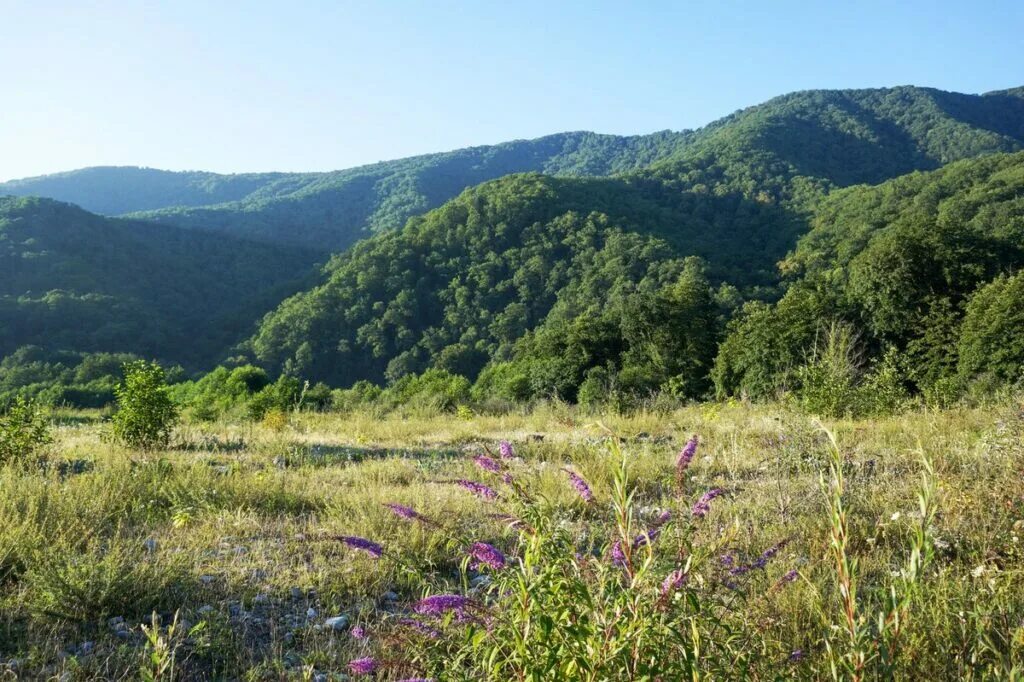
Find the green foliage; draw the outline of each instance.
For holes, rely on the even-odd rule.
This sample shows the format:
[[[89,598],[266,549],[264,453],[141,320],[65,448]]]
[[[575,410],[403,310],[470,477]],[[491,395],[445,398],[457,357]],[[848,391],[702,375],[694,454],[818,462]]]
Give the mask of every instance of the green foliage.
[[[962,380],[969,381],[984,376],[1001,384],[1014,384],[1024,379],[1024,271],[1011,276],[1001,276],[980,289],[967,304],[958,344],[959,358],[958,370]]]
[[[28,344],[43,347],[50,355],[69,350],[77,353],[126,352],[195,366],[211,362],[246,334],[254,319],[305,281],[320,253],[280,246],[272,247],[199,231],[188,231],[166,226],[102,218],[73,206],[48,200],[0,198],[0,304],[0,357]]]
[[[45,446],[52,442],[48,420],[40,408],[34,401],[19,396],[5,409],[0,412],[0,465],[11,463],[25,463],[37,457]]]
[[[401,405],[430,408],[453,413],[458,407],[468,401],[470,396],[470,382],[464,377],[452,374],[442,369],[430,369],[419,375],[405,375],[382,393],[380,399],[384,404],[394,407]]]
[[[115,390],[118,408],[112,419],[112,432],[115,439],[130,447],[145,450],[150,450],[166,447],[178,418],[178,410],[171,399],[165,380],[165,372],[158,364],[139,360],[124,365],[124,380]]]

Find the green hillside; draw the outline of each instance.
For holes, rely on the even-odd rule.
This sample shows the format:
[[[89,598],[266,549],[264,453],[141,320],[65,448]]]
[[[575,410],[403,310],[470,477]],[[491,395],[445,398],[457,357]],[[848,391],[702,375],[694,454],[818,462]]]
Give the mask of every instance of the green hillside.
[[[720,392],[765,396],[794,381],[793,373],[815,343],[823,320],[838,319],[850,325],[868,362],[890,349],[904,359],[907,381],[924,391],[948,388],[951,382],[978,382],[988,375],[1003,381],[1023,378],[1024,354],[1019,350],[1024,330],[1019,324],[1024,299],[1016,298],[1020,276],[986,287],[994,279],[1009,276],[1024,265],[1024,153],[957,162],[932,173],[913,173],[873,187],[858,186],[833,194],[819,208],[812,228],[782,265],[788,281],[788,293],[775,305],[751,304],[733,324],[718,359],[715,375]],[[1001,352],[985,354],[982,348],[997,349]],[[965,313],[972,323],[964,324]]]
[[[0,358],[27,344],[54,350],[130,352],[194,366],[203,366],[219,358],[236,340],[245,336],[256,318],[302,282],[319,254],[302,250],[269,246],[196,231],[97,216],[71,205],[45,199],[0,197]]]
[[[104,213],[143,211],[135,217],[273,242],[304,245],[319,249],[340,250],[369,235],[401,227],[408,218],[441,205],[466,188],[510,173],[529,172],[571,176],[609,176],[644,171],[660,181],[676,182],[687,188],[726,184],[751,196],[787,198],[809,185],[815,188],[877,182],[912,171],[934,169],[948,162],[992,152],[1011,152],[1024,148],[1024,100],[1019,89],[973,96],[913,86],[883,89],[807,91],[789,94],[732,114],[697,131],[667,132],[628,137],[579,132],[390,161],[336,172],[222,176],[200,173],[170,173],[140,169],[92,169],[0,185],[0,192],[49,196]],[[793,178],[810,178],[794,187]]]

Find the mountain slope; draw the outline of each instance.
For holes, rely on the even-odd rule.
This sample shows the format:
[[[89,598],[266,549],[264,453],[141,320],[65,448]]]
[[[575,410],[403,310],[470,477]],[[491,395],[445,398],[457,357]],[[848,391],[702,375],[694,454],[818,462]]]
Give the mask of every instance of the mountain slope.
[[[46,197],[77,205],[90,212],[112,216],[173,206],[200,206],[240,200],[286,175],[281,173],[224,175],[206,172],[174,172],[148,168],[126,167],[91,167],[78,170],[0,183],[0,195]]]
[[[732,114],[699,130],[628,137],[577,132],[397,160],[330,173],[218,176],[211,174],[173,174],[137,169],[93,169],[0,185],[0,192],[51,196],[103,212],[145,211],[136,217],[188,227],[219,231],[269,242],[297,244],[340,251],[362,237],[402,226],[408,218],[436,207],[471,186],[511,173],[530,172],[574,176],[610,176],[652,167],[651,176],[688,188],[727,181],[731,188],[775,198],[788,198],[804,189],[879,182],[914,170],[929,170],[958,159],[1024,149],[1024,99],[1020,88],[976,96],[908,86],[884,89],[807,91],[788,94]],[[794,189],[793,178],[809,178]]]
[[[791,371],[801,363],[825,321],[837,318],[852,326],[868,359],[878,359],[888,347],[907,359],[907,378],[925,392],[956,377],[962,320],[976,291],[994,279],[1024,268],[1024,152],[956,162],[931,173],[912,173],[873,187],[859,186],[836,192],[820,205],[811,230],[782,265],[790,284],[787,293],[776,305],[752,305],[736,320],[719,356],[715,376],[720,392],[765,396],[792,380]],[[985,364],[974,359],[972,368]]]
[[[637,292],[653,292],[675,283],[683,272],[686,255],[706,257],[708,276],[717,283],[729,277],[741,284],[759,285],[759,276],[771,271],[794,237],[780,238],[793,225],[790,215],[779,207],[747,200],[737,195],[659,194],[656,187],[615,179],[563,178],[532,174],[507,176],[471,189],[436,210],[410,220],[404,229],[378,235],[335,257],[326,269],[323,284],[289,299],[265,319],[251,345],[259,360],[275,368],[339,384],[365,379],[379,381],[436,366],[455,368],[471,377],[491,359],[508,356],[519,337],[554,316],[569,318],[622,301]]]
[[[319,254],[302,250],[264,245],[201,232],[97,216],[71,205],[45,199],[0,197],[0,357],[30,343],[55,350],[132,352],[196,366],[215,361],[234,341],[245,336],[255,318],[301,284]]]

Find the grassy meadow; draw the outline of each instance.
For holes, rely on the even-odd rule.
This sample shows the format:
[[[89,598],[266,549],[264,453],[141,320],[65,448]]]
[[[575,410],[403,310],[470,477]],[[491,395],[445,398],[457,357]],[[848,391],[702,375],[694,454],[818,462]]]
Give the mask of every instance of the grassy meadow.
[[[359,678],[382,680],[701,679],[1021,679],[1024,661],[1024,407],[1012,401],[983,409],[923,410],[863,421],[820,422],[778,405],[706,404],[674,411],[595,416],[555,404],[522,415],[278,413],[262,422],[231,420],[180,424],[167,451],[134,452],[109,442],[100,412],[56,412],[53,437],[41,461],[0,466],[0,679],[117,680],[145,679],[336,680]],[[486,542],[504,555],[494,567],[465,558],[473,542]],[[457,608],[434,610],[421,600],[442,593],[464,599]],[[700,437],[692,462],[677,459],[691,435]],[[483,482],[498,498],[487,499],[457,481]],[[566,469],[587,483],[594,499],[585,502]],[[422,516],[404,519],[387,504],[407,505]],[[380,544],[382,555],[361,547],[351,536]],[[502,458],[499,442],[509,441],[515,456]]]

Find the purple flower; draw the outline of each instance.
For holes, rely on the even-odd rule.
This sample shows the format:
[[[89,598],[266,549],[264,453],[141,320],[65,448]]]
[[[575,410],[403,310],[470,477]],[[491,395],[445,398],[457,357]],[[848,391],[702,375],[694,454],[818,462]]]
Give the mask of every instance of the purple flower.
[[[505,440],[501,440],[499,444],[499,453],[502,459],[512,459],[514,456],[514,450],[512,444]]]
[[[414,607],[414,612],[426,615],[442,615],[448,612],[454,611],[460,614],[467,609],[475,606],[475,602],[467,597],[459,595],[449,594],[442,594],[427,597],[419,601]]]
[[[676,463],[677,475],[681,475],[689,466],[696,452],[698,444],[698,438],[695,434],[686,443],[677,456]]]
[[[613,565],[620,567],[624,566],[626,563],[626,558],[622,546],[621,541],[616,540],[611,547],[610,554]]]
[[[479,455],[474,458],[475,463],[481,468],[489,472],[500,473],[502,469],[500,464],[495,460],[485,455]]]
[[[338,539],[350,547],[364,551],[373,557],[379,559],[383,553],[383,547],[380,545],[367,539],[355,536],[340,536]]]
[[[366,638],[366,634],[365,629],[361,626],[355,626],[351,631],[351,636],[355,639],[361,640]]]
[[[462,479],[454,482],[458,485],[483,498],[490,500],[496,499],[498,496],[497,492],[483,484],[468,480]]]
[[[730,554],[724,554],[720,556],[719,560],[721,564],[724,568],[731,568],[735,565],[735,561],[734,557]]]
[[[566,468],[562,468],[568,475],[574,487],[582,499],[589,504],[593,499],[593,494],[589,486],[584,479],[574,472]]]
[[[661,589],[661,593],[662,597],[666,597],[670,594],[680,589],[687,582],[688,574],[681,569],[675,569],[667,575],[662,584]]]
[[[792,569],[785,574],[780,580],[780,583],[785,584],[791,583],[795,581],[799,577],[799,573],[796,569]]]
[[[513,476],[509,473],[505,473],[502,475],[502,479],[503,483],[511,485],[512,484],[514,480]]]
[[[490,544],[481,542],[477,542],[471,546],[468,553],[473,560],[475,565],[485,564],[495,570],[500,570],[504,568],[506,564],[506,559],[502,552]]]
[[[705,493],[693,506],[691,511],[693,515],[698,518],[702,518],[709,512],[711,501],[724,494],[723,490],[716,488]]]
[[[775,557],[780,550],[787,544],[788,540],[783,540],[765,550],[759,558],[752,563],[752,568],[757,569],[763,569],[771,559]]]
[[[438,630],[415,619],[408,618],[404,618],[399,621],[399,624],[413,628],[430,638],[435,639],[439,638],[441,634]]]
[[[804,658],[804,651],[801,649],[796,649],[791,652],[788,658],[789,662],[794,663],[798,662]]]
[[[369,675],[376,671],[378,664],[372,657],[363,657],[365,658],[355,659],[349,662],[349,668],[353,675]]]
[[[672,518],[672,514],[671,510],[663,510],[658,516],[655,520],[653,526],[655,528],[659,528],[669,522]]]
[[[432,523],[429,519],[407,506],[395,503],[385,503],[385,506],[398,516],[405,519],[423,521],[421,522]]]

